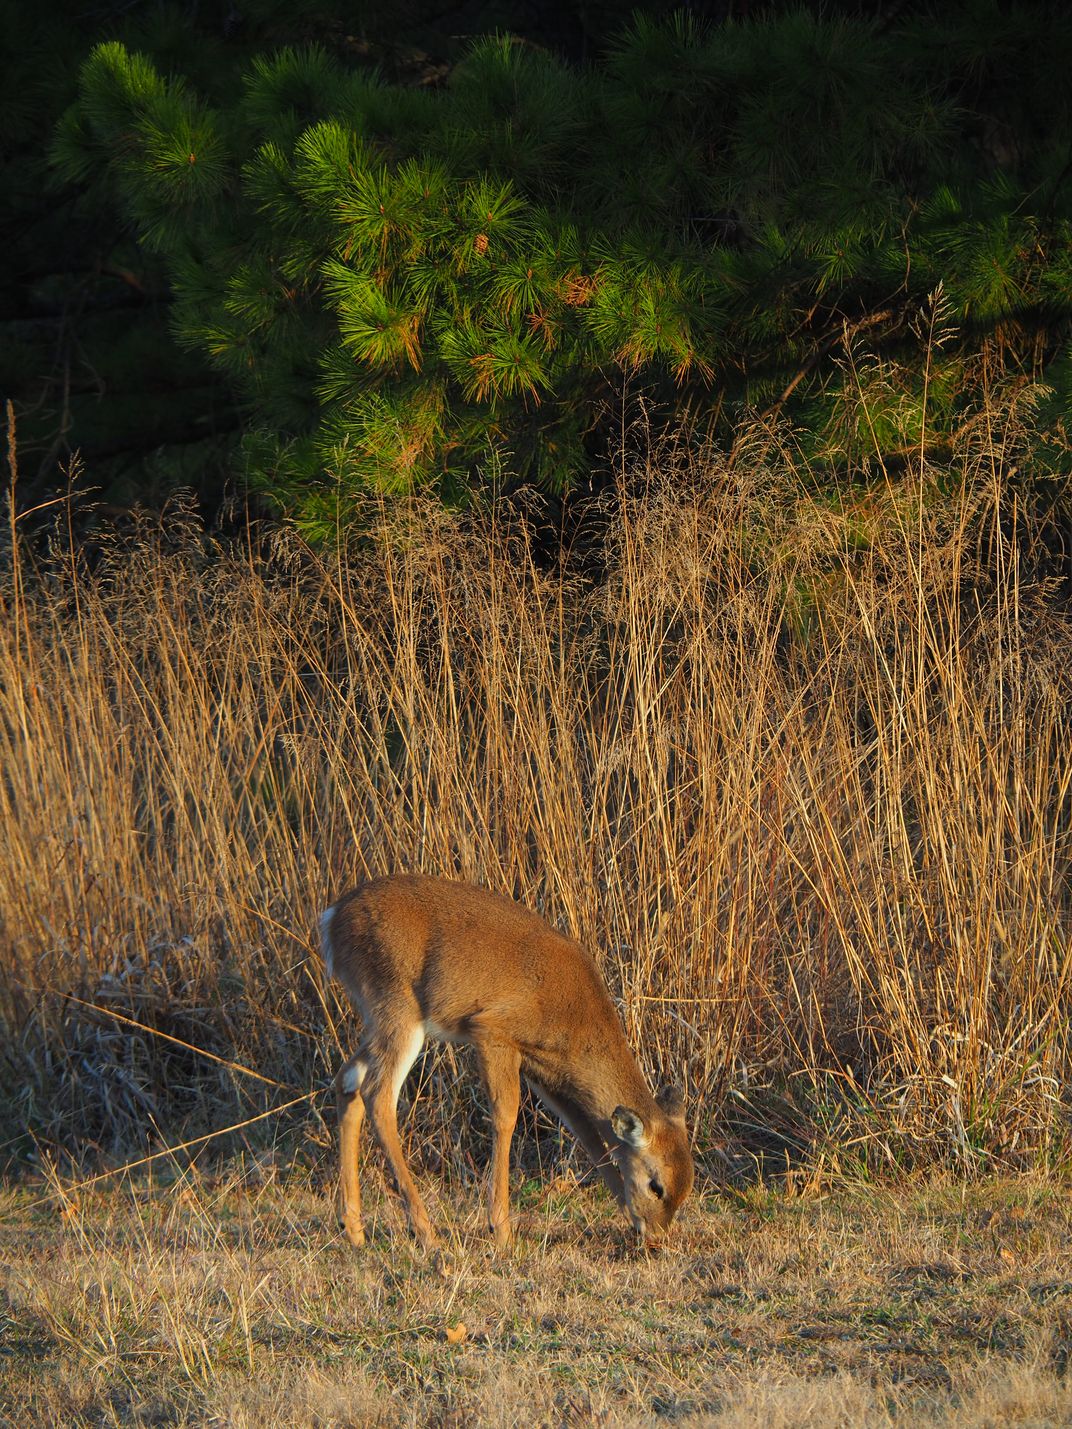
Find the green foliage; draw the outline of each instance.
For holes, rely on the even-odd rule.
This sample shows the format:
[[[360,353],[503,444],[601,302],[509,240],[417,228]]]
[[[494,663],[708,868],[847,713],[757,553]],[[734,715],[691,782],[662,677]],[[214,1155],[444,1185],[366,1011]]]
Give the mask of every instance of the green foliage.
[[[504,450],[519,473],[560,488],[581,472],[600,443],[598,416],[628,388],[717,424],[745,406],[783,409],[799,423],[814,463],[882,461],[913,443],[946,439],[979,399],[978,374],[997,368],[966,361],[981,348],[999,356],[1001,368],[1053,383],[1052,421],[1065,417],[1072,321],[1072,120],[1064,81],[1072,60],[1072,23],[1060,8],[968,2],[891,26],[797,10],[705,30],[688,18],[636,19],[599,64],[579,69],[503,36],[480,41],[438,90],[385,83],[315,47],[288,47],[253,60],[242,84],[210,104],[117,43],[99,45],[83,66],[78,97],[55,139],[56,164],[70,180],[105,185],[171,274],[175,333],[227,376],[247,406],[249,452],[268,464],[259,484],[313,533],[346,521],[349,501],[370,485],[388,493],[429,486],[456,497]],[[918,319],[939,289],[946,312],[945,348],[922,359]],[[854,362],[861,342],[875,361]]]
[[[191,240],[211,219],[211,209],[228,182],[229,166],[216,115],[188,94],[181,80],[163,81],[145,57],[131,54],[117,41],[97,46],[83,68],[79,90],[80,103],[66,113],[57,140],[58,168],[65,178],[78,180],[98,170],[107,173],[121,202],[137,226],[142,242],[164,251]]]

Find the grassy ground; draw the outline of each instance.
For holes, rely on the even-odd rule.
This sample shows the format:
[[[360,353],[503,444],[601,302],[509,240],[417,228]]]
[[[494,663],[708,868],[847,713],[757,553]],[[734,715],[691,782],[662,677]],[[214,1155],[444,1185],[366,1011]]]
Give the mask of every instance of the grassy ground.
[[[770,451],[731,472],[718,458],[653,459],[609,517],[594,581],[584,565],[548,569],[508,509],[452,515],[420,501],[370,515],[366,539],[350,551],[316,556],[286,534],[215,543],[180,509],[159,527],[104,537],[92,564],[58,540],[39,558],[0,534],[0,1069],[0,1144],[16,1138],[76,1157],[133,1155],[149,1117],[164,1142],[219,1130],[328,1080],[353,1043],[345,1008],[325,985],[312,934],[319,911],[365,875],[407,870],[461,878],[516,897],[595,951],[645,1072],[687,1088],[689,1123],[768,1083],[796,1088],[794,1151],[820,1148],[825,1171],[1028,1169],[1061,1154],[1070,1130],[1064,1092],[1072,1083],[1072,624],[1052,585],[1034,576],[991,450],[875,496],[872,515],[834,508]],[[421,1135],[450,1148],[461,1111],[453,1093],[415,1107]]]
[[[1036,1179],[898,1189],[850,1188],[800,1198],[760,1189],[735,1198],[704,1191],[692,1205],[671,1248],[654,1258],[637,1257],[603,1194],[570,1178],[524,1184],[517,1193],[519,1241],[505,1258],[490,1252],[475,1187],[456,1198],[429,1196],[437,1220],[453,1237],[452,1265],[442,1274],[403,1235],[394,1204],[380,1194],[377,1175],[366,1178],[370,1245],[360,1254],[339,1240],[325,1193],[264,1163],[253,1174],[95,1189],[65,1204],[34,1186],[5,1189],[0,1202],[0,1417],[5,1423],[254,1425],[711,1423],[718,1424],[1064,1424],[1072,1422],[1072,1385],[1064,1374],[1072,1338],[1072,1195]]]
[[[953,465],[827,500],[760,430],[737,464],[671,456],[629,476],[598,553],[550,570],[509,509],[451,515],[418,500],[377,515],[354,550],[316,555],[286,535],[215,543],[178,507],[160,526],[100,536],[92,562],[64,543],[28,551],[13,513],[0,555],[0,1148],[25,1169],[34,1155],[89,1169],[159,1146],[280,1124],[323,1166],[332,1132],[314,1106],[358,1035],[313,946],[316,913],[365,874],[418,869],[509,892],[596,951],[645,1074],[683,1084],[700,1149],[733,1170],[743,1155],[793,1158],[796,1194],[698,1195],[674,1246],[657,1260],[635,1259],[618,1222],[591,1189],[545,1180],[519,1191],[520,1245],[505,1261],[490,1257],[473,1179],[485,1115],[454,1047],[428,1058],[415,1074],[406,1133],[442,1187],[437,1219],[459,1237],[447,1276],[418,1257],[370,1183],[371,1246],[360,1256],[338,1241],[324,1189],[283,1155],[226,1178],[99,1184],[63,1201],[49,1185],[0,1189],[0,1424],[650,1423],[655,1417],[731,1424],[1072,1423],[1064,1369],[1071,1337],[1070,1200],[1036,1169],[1072,1164],[1067,1090],[1072,1083],[1072,628],[1060,593],[1036,571],[1019,495],[1006,487],[1020,441],[1014,420],[969,425]],[[906,1190],[914,1176],[977,1172],[1023,1176],[972,1190]],[[875,1191],[874,1178],[898,1171],[900,1190]]]

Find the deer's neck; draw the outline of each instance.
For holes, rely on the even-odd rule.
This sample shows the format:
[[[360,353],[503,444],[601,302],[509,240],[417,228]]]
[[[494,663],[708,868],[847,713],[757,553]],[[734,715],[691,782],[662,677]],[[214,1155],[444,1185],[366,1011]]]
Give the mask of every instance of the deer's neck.
[[[626,1105],[646,1119],[655,1109],[654,1099],[622,1032],[616,1025],[611,1036],[606,1028],[586,1030],[567,1047],[542,1050],[533,1060],[533,1069],[550,1090],[565,1096],[582,1108],[589,1117],[599,1122],[608,1122],[616,1108]]]

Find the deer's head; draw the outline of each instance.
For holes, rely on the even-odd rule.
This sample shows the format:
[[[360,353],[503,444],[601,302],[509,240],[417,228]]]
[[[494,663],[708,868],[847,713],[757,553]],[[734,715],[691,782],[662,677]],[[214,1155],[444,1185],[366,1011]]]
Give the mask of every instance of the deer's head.
[[[620,1105],[612,1114],[611,1123],[616,1143],[614,1152],[624,1185],[626,1210],[640,1238],[649,1246],[657,1245],[669,1229],[676,1213],[690,1192],[694,1177],[694,1168],[685,1125],[683,1102],[680,1092],[671,1087],[661,1087],[655,1098],[655,1111],[645,1119],[636,1111]]]

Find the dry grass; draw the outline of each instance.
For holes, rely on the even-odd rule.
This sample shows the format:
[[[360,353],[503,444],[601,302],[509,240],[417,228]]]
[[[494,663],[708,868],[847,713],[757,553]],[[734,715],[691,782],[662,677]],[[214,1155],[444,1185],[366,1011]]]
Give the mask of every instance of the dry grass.
[[[732,1204],[710,1200],[692,1206],[671,1249],[655,1260],[632,1254],[605,1195],[560,1181],[522,1187],[521,1242],[503,1259],[490,1254],[475,1197],[448,1208],[455,1231],[453,1268],[441,1277],[401,1234],[398,1214],[370,1187],[371,1245],[359,1254],[336,1237],[324,1199],[301,1180],[280,1184],[262,1164],[258,1175],[195,1176],[86,1196],[79,1205],[34,1204],[40,1187],[6,1193],[0,1218],[0,1417],[10,1423],[336,1426],[349,1425],[629,1425],[661,1421],[737,1425],[1054,1425],[1072,1421],[1072,1387],[1064,1373],[1072,1341],[1072,1204],[1040,1178],[965,1190],[963,1184],[795,1199],[757,1189]]]
[[[727,464],[668,450],[631,476],[616,515],[578,566],[541,567],[516,514],[451,515],[421,502],[370,515],[367,536],[347,552],[318,558],[281,532],[268,550],[213,544],[183,512],[106,543],[90,571],[58,536],[52,552],[31,561],[13,518],[2,572],[0,636],[0,978],[5,1130],[16,1152],[129,1156],[160,1138],[194,1137],[305,1096],[288,1123],[319,1158],[329,1142],[317,1099],[353,1031],[323,983],[309,932],[329,896],[369,872],[423,868],[509,891],[597,948],[647,1070],[683,1081],[708,1165],[740,1169],[761,1151],[816,1177],[919,1165],[1033,1167],[1064,1156],[1069,1055],[1071,628],[1046,587],[1028,578],[1019,505],[1001,475],[1014,456],[1012,428],[947,469],[834,499],[812,493],[773,439],[757,431]],[[412,1126],[429,1168],[468,1176],[483,1132],[451,1053],[425,1060]]]
[[[0,570],[0,1140],[26,1176],[0,1191],[0,1419],[71,1424],[629,1424],[667,1418],[736,1425],[1070,1423],[1070,1203],[1061,1185],[1068,1140],[1072,637],[1053,592],[1032,576],[1022,509],[1003,476],[1016,458],[1012,419],[1000,433],[976,424],[953,468],[831,499],[813,494],[771,436],[755,430],[732,465],[669,451],[627,481],[618,512],[575,565],[541,566],[515,512],[456,517],[420,503],[371,514],[364,541],[327,559],[278,534],[269,549],[212,543],[183,512],[106,542],[89,569],[62,538],[31,559],[14,513]],[[488,1255],[479,1190],[485,1120],[455,1052],[427,1055],[411,1083],[408,1134],[437,1222],[455,1236],[455,1267],[441,1278],[402,1235],[398,1213],[369,1182],[370,1250],[358,1256],[336,1238],[324,1182],[334,1166],[323,1092],[354,1029],[322,977],[309,937],[319,907],[362,874],[404,867],[453,874],[515,894],[597,948],[644,1066],[685,1083],[702,1166],[697,1197],[669,1254],[637,1260],[600,1194],[575,1191],[565,1146],[527,1106],[519,1139],[521,1243],[501,1261]],[[137,1176],[72,1183],[151,1154]]]

